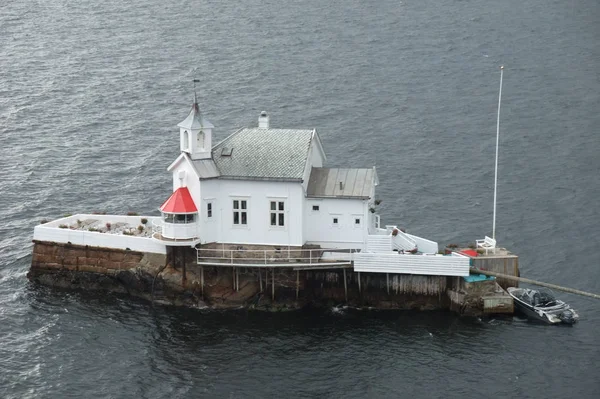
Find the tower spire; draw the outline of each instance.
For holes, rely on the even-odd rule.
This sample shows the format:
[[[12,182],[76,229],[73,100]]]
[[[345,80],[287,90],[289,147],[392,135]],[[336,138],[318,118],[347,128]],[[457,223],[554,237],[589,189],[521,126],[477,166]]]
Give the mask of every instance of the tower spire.
[[[180,148],[182,152],[186,152],[194,160],[211,158],[212,144],[212,128],[214,127],[208,120],[204,119],[201,112],[198,104],[196,83],[201,81],[197,79],[193,79],[193,87],[194,91],[193,104],[187,118],[178,124],[180,131]]]
[[[198,79],[193,79],[194,93],[194,100],[193,105],[198,111],[199,109],[197,98],[196,83],[198,83],[201,81]]]

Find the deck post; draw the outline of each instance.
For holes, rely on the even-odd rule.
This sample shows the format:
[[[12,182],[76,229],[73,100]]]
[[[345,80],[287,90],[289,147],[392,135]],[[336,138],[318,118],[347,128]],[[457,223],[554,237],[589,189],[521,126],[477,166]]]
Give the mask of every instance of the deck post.
[[[297,274],[296,289],[296,300],[298,300],[299,294],[299,270],[297,270]]]
[[[235,292],[235,267],[233,267],[232,270],[232,288]]]
[[[348,299],[347,286],[346,272],[346,268],[344,268],[343,271],[344,284],[345,296],[345,300],[347,303]]]
[[[275,294],[275,289],[274,272],[274,268],[272,268],[272,299],[274,302]]]
[[[204,300],[204,270],[203,266],[200,267],[201,273],[201,289],[202,297]]]
[[[258,276],[260,287],[260,292],[263,292],[263,285],[261,273],[261,269],[259,266],[258,271]]]
[[[187,281],[186,272],[186,248],[182,248],[183,256],[182,254],[183,259],[182,270],[182,282],[185,287],[186,279]]]
[[[387,293],[389,296],[390,291],[389,290],[389,273],[386,273],[386,281]]]
[[[361,291],[361,274],[362,273],[358,272],[358,282],[359,294]]]

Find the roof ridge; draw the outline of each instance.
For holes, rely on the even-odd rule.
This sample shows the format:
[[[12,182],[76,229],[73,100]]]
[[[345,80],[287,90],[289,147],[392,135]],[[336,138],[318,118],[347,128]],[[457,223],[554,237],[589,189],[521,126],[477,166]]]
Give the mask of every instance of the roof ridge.
[[[212,147],[211,151],[213,151],[222,144],[234,136],[247,128],[243,127],[242,127],[240,128],[239,128],[231,134],[216,144]]]

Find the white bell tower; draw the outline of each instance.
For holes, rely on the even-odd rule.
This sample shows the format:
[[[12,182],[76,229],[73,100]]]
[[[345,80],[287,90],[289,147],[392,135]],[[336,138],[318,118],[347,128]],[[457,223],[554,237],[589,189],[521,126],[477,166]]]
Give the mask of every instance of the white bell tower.
[[[188,153],[191,159],[195,160],[211,158],[212,138],[212,130],[214,127],[208,120],[204,119],[199,110],[196,93],[194,93],[194,102],[191,111],[185,120],[178,124],[180,131],[180,148],[182,152]]]

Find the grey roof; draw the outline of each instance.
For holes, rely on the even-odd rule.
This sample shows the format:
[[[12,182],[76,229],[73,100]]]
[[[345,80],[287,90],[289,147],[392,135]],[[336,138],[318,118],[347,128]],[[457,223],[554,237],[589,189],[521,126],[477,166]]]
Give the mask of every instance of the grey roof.
[[[200,129],[202,127],[210,129],[215,128],[212,124],[201,115],[197,102],[195,101],[189,114],[184,121],[178,124],[178,127],[190,130]]]
[[[307,197],[320,198],[353,198],[368,199],[376,182],[375,170],[364,168],[359,169],[355,168],[350,169],[334,168],[318,168],[312,167],[307,189]],[[340,189],[340,182],[343,183]]]
[[[275,129],[269,128],[244,128],[231,135],[212,148],[212,156],[222,178],[258,179],[263,180],[302,180],[314,130]]]
[[[221,176],[216,166],[214,161],[211,159],[203,159],[201,160],[192,160],[192,163],[194,166],[200,179],[206,179],[215,178]]]

